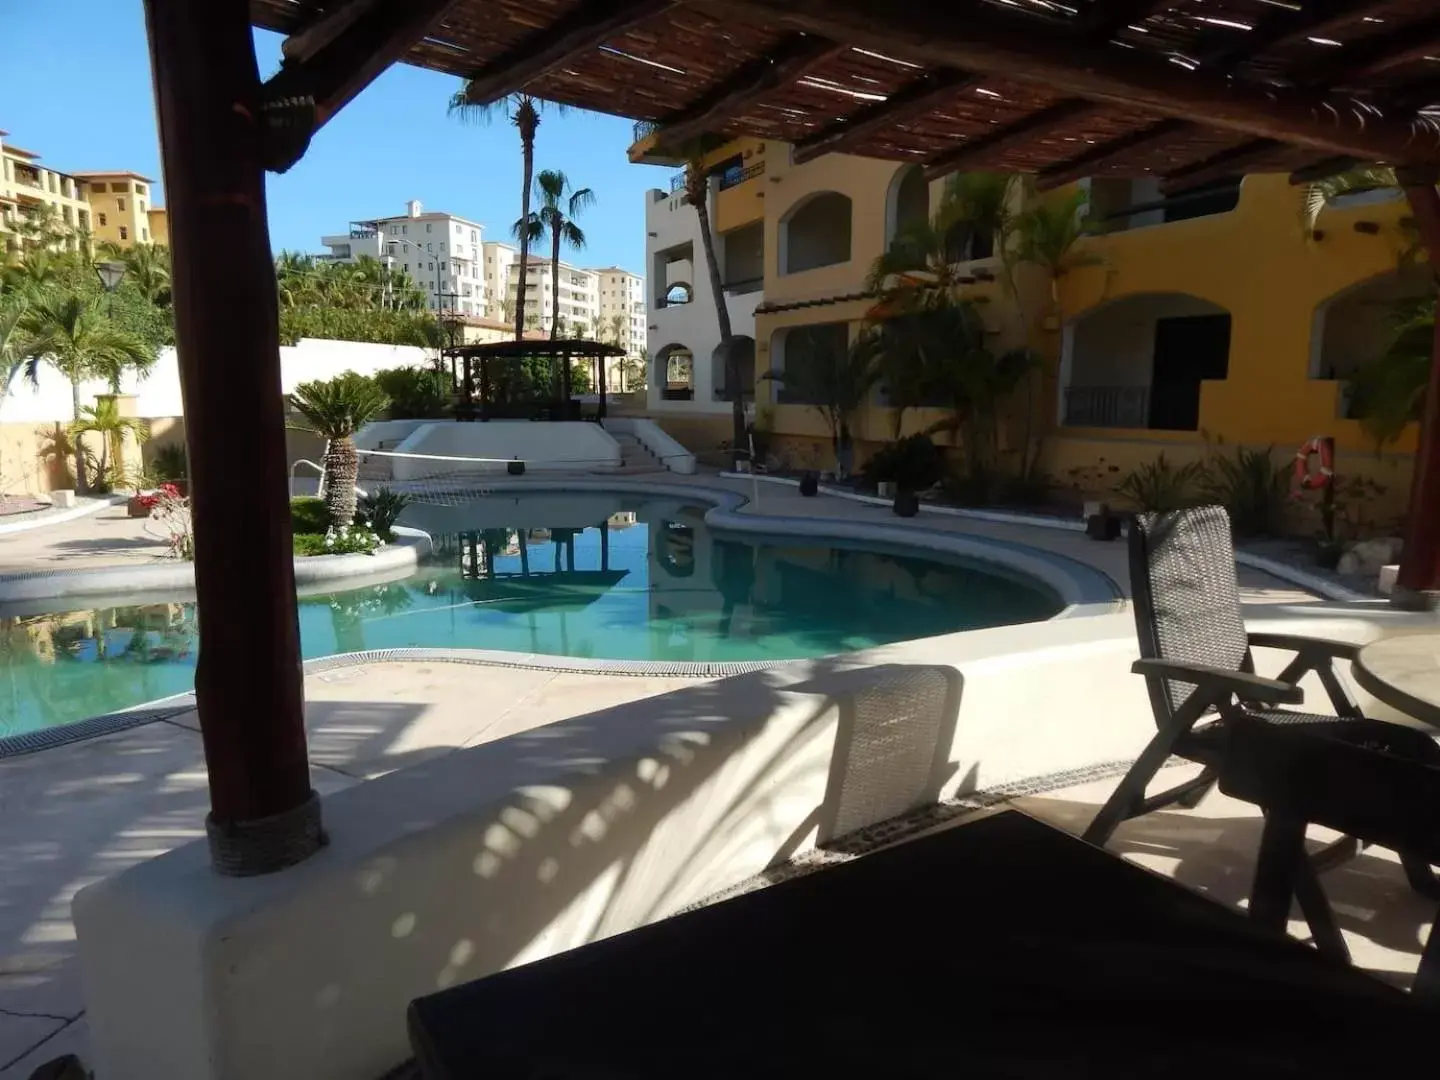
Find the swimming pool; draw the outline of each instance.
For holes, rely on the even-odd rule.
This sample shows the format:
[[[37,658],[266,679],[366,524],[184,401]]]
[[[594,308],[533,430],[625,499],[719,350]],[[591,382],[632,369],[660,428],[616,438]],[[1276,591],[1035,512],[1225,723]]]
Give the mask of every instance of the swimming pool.
[[[731,662],[814,657],[949,632],[1049,618],[1063,607],[1058,595],[1039,583],[991,563],[791,538],[744,538],[716,534],[705,525],[705,508],[670,499],[589,493],[493,497],[465,506],[413,506],[403,519],[433,534],[436,552],[404,581],[303,597],[298,604],[303,652],[307,658],[372,649],[415,647],[484,649],[602,659],[671,662]],[[0,618],[0,737],[61,725],[189,690],[193,685],[198,636],[193,602],[149,597],[132,605]]]

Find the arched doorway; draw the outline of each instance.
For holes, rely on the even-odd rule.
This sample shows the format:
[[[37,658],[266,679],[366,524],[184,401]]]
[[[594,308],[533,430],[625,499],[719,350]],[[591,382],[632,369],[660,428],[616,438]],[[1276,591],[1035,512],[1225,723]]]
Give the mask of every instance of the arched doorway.
[[[735,353],[738,366],[739,384],[739,393],[742,399],[753,399],[755,388],[755,340],[748,335],[736,335],[731,338],[730,347]],[[711,360],[713,399],[719,401],[731,401],[735,396],[729,383],[729,367],[724,342],[713,349]]]
[[[672,343],[659,350],[655,357],[655,366],[662,400],[673,401],[686,401],[694,399],[694,356],[692,351],[682,344]]]
[[[890,247],[898,237],[914,226],[929,223],[929,186],[924,177],[923,167],[919,165],[907,165],[901,167],[892,179],[887,194],[886,217],[886,247]]]

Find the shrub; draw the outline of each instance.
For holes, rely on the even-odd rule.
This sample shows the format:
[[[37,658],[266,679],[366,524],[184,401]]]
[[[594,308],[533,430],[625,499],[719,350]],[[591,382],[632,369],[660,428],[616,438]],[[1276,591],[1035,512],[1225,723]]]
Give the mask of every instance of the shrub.
[[[298,497],[292,499],[290,504],[292,532],[296,534],[312,534],[323,535],[329,527],[329,514],[325,501],[315,497]]]
[[[867,483],[893,482],[900,490],[914,492],[927,490],[945,478],[946,469],[943,454],[927,434],[915,434],[886,444],[871,457],[863,471]]]
[[[449,380],[445,375],[429,368],[401,367],[376,372],[372,380],[390,399],[389,415],[393,419],[432,419],[441,417],[449,399]]]
[[[158,448],[155,452],[153,460],[153,470],[157,478],[163,482],[188,479],[188,460],[185,445],[177,443],[172,443]]]
[[[1289,491],[1289,477],[1285,465],[1275,465],[1272,446],[1262,451],[1238,446],[1233,458],[1214,451],[1201,474],[1201,493],[1210,501],[1225,507],[1229,513],[1233,532],[1240,537],[1271,535],[1278,532]]]
[[[394,491],[387,487],[381,487],[360,499],[357,510],[357,523],[367,526],[379,535],[387,538],[391,536],[393,527],[401,513],[412,501],[409,495]]]
[[[317,555],[372,554],[386,546],[386,542],[367,527],[358,525],[337,530],[331,529],[322,534],[313,533],[295,534],[293,549],[295,554],[308,556]]]
[[[1196,462],[1175,467],[1162,452],[1155,461],[1141,466],[1127,474],[1116,487],[1116,493],[1130,502],[1141,512],[1158,513],[1174,511],[1193,504],[1195,486],[1202,476],[1202,467]]]

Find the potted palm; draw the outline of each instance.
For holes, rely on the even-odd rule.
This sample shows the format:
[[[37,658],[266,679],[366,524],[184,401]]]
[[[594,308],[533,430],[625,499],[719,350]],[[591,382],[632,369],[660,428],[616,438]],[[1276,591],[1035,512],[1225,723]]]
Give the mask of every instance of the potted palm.
[[[351,372],[328,381],[313,381],[300,384],[289,396],[289,402],[305,421],[307,427],[328,441],[323,461],[324,497],[332,528],[347,528],[354,522],[357,503],[358,452],[353,438],[357,431],[386,408],[389,398],[370,380]]]

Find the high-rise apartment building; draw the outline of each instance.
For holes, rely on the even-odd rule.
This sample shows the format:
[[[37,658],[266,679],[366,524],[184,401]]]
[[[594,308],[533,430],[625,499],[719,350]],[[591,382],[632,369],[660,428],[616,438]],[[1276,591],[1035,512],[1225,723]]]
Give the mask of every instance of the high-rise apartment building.
[[[127,171],[86,171],[73,174],[91,209],[91,232],[95,242],[107,242],[122,248],[155,242],[151,232],[150,216],[153,200],[153,180],[138,173]]]
[[[599,320],[598,336],[601,340],[616,344],[625,349],[627,356],[638,357],[647,344],[647,313],[644,289],[644,278],[617,267],[609,267],[594,271],[599,279]]]
[[[562,327],[559,336],[593,338],[597,334],[600,320],[599,273],[560,262],[558,280],[550,260],[531,254],[529,265],[525,309],[525,325],[549,334],[555,297],[558,290],[558,313]],[[518,257],[509,267],[508,293],[512,310],[518,291],[519,265]]]
[[[14,251],[25,245],[26,227],[49,217],[56,228],[65,235],[61,243],[67,250],[78,250],[81,235],[92,230],[90,205],[86,202],[82,183],[73,176],[39,164],[39,154],[3,142],[8,133],[0,130],[0,251]]]
[[[477,317],[487,314],[487,288],[482,262],[484,247],[482,224],[439,211],[424,211],[420,201],[410,200],[403,215],[352,223],[349,233],[321,237],[321,242],[331,250],[326,257],[337,262],[353,262],[366,255],[398,270],[403,268],[425,293],[429,309]]]

